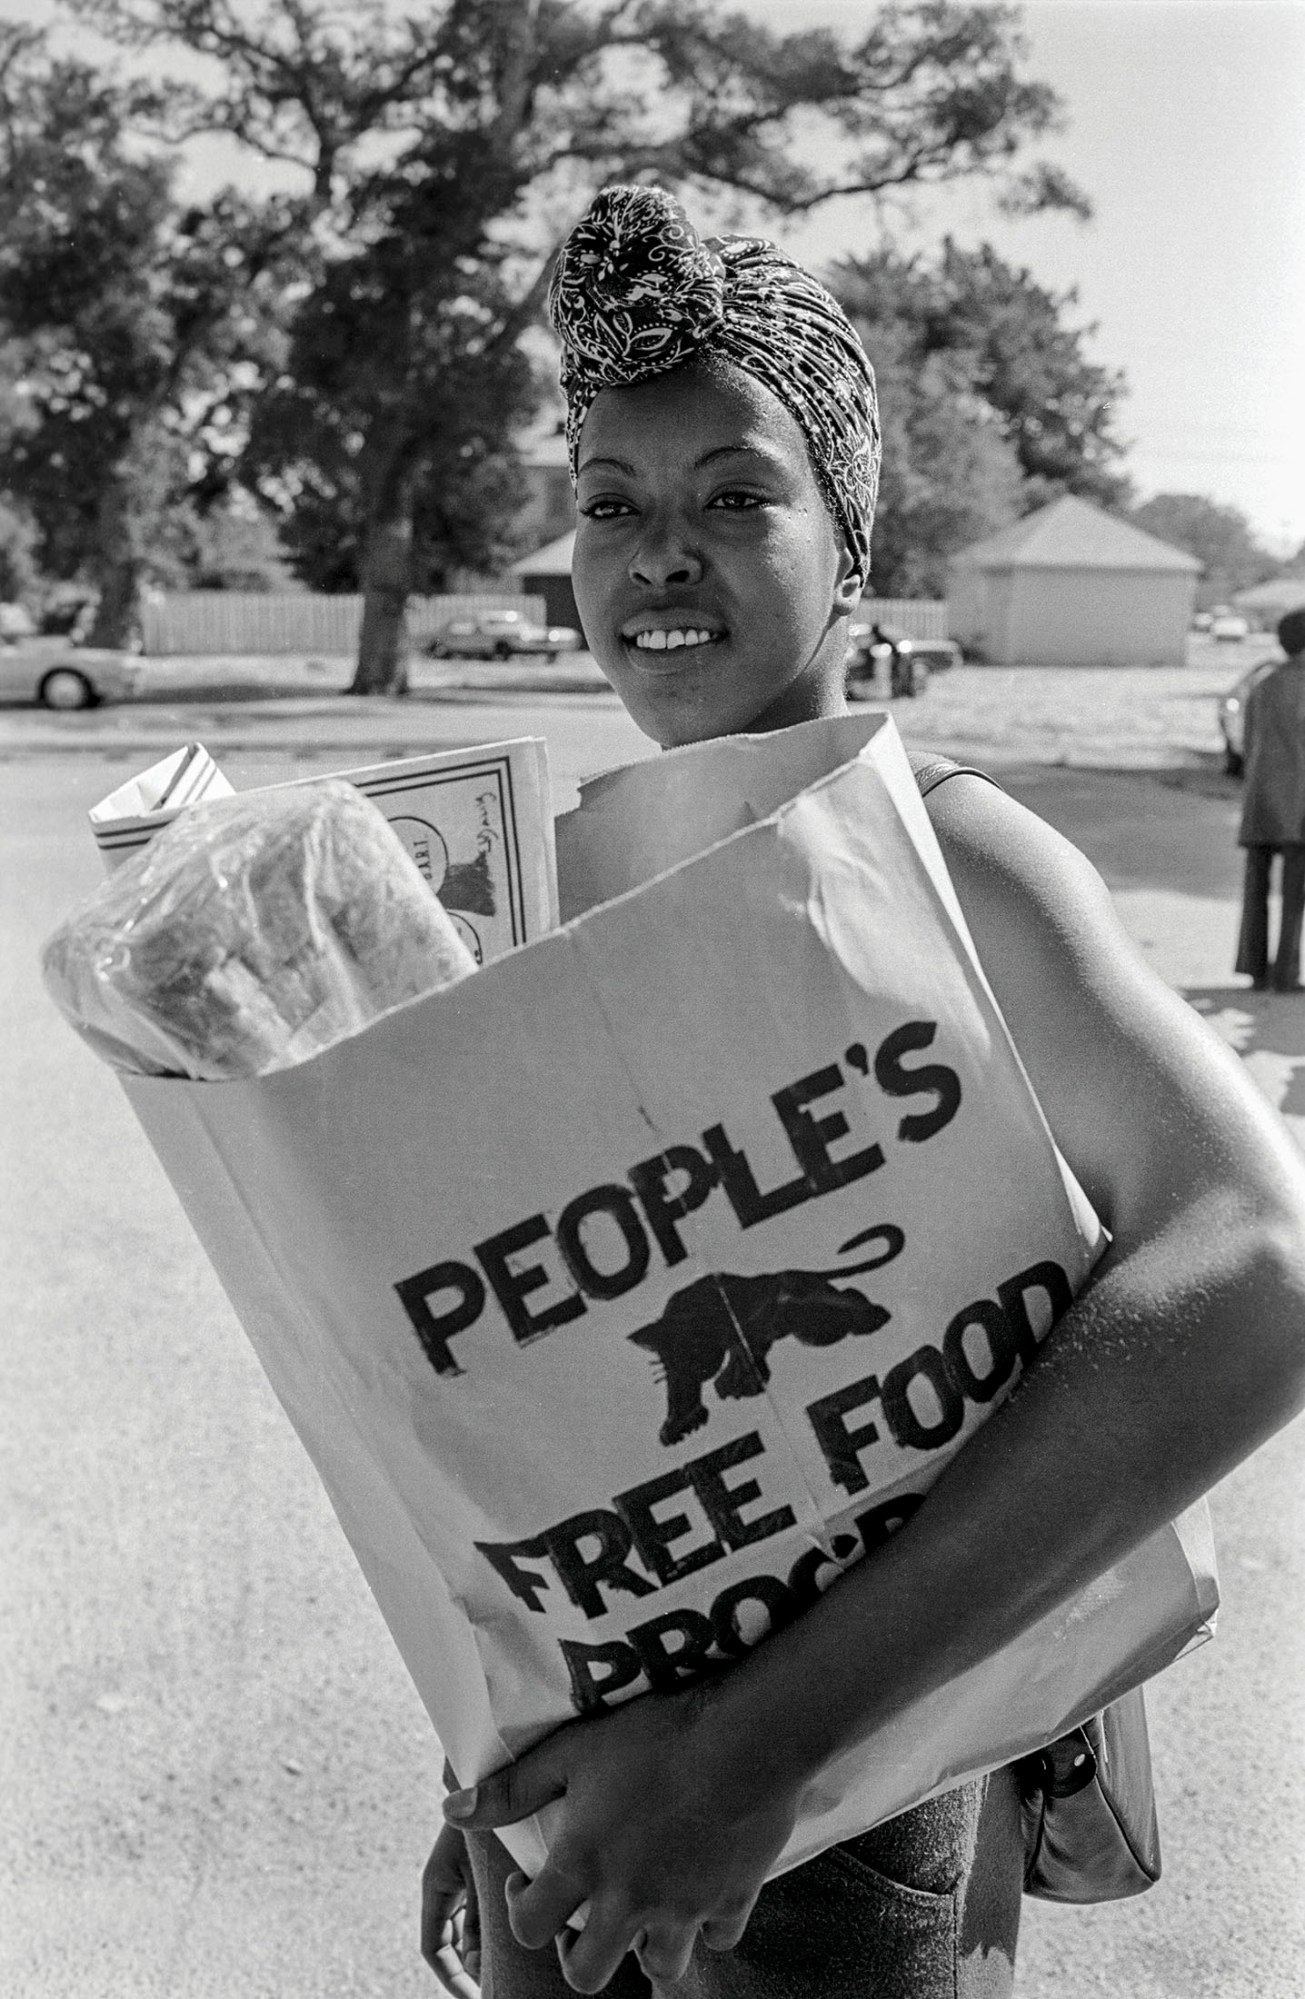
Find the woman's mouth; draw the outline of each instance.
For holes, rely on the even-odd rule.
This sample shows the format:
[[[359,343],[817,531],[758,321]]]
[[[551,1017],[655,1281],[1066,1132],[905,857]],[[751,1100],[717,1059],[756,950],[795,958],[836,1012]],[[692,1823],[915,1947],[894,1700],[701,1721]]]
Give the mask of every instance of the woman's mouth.
[[[686,624],[682,626],[669,627],[657,626],[628,628],[621,634],[627,646],[640,653],[661,653],[680,650],[699,649],[719,641],[725,634],[699,626]]]

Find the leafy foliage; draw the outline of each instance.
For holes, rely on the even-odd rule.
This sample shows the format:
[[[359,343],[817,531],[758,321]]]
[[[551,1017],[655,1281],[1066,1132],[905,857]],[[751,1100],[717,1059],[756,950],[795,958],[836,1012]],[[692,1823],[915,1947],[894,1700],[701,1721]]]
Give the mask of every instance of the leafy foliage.
[[[987,246],[967,251],[948,240],[936,258],[907,257],[891,246],[837,264],[829,281],[861,333],[878,373],[885,434],[884,475],[874,541],[875,587],[885,594],[942,591],[948,555],[1067,491],[1117,509],[1129,490],[1117,466],[1125,448],[1112,430],[1121,379],[1086,358],[1083,333],[1066,320],[1075,296],[1055,297]]]
[[[297,565],[306,576],[361,579],[367,598],[357,690],[402,684],[402,599],[409,584],[468,560],[481,567],[503,537],[512,471],[509,432],[531,406],[531,376],[516,350],[539,312],[552,246],[598,184],[639,176],[716,191],[720,201],[796,214],[842,194],[904,190],[962,176],[989,178],[1008,208],[1086,207],[1083,196],[1050,165],[1023,165],[1026,148],[1054,127],[1058,105],[1047,86],[1026,78],[1015,9],[949,0],[890,0],[852,40],[820,28],[779,36],[706,0],[441,0],[408,17],[375,0],[345,7],[332,0],[83,0],[82,14],[131,50],[187,49],[214,59],[216,83],[173,88],[153,112],[154,129],[172,142],[220,131],[267,160],[298,169],[299,240],[304,272],[286,360],[252,429],[248,460],[261,492],[279,499]]]
[[[516,339],[503,336],[514,309],[491,245],[474,243],[475,257],[441,255],[442,208],[456,208],[456,188],[444,186],[442,204],[430,184],[395,201],[384,232],[362,250],[329,263],[296,314],[283,370],[258,407],[244,460],[245,474],[284,517],[284,542],[300,574],[319,588],[357,588],[364,572],[368,522],[389,507],[386,479],[413,529],[412,586],[438,589],[454,568],[492,569],[504,559],[520,495],[513,439],[535,408],[537,378]]]
[[[953,552],[1019,517],[1023,486],[1015,451],[953,361],[935,355],[921,366],[910,356],[907,342],[881,339],[875,354],[884,448],[883,468],[872,545],[872,588],[876,594],[892,597],[943,596],[947,559]]]
[[[1280,565],[1257,541],[1249,519],[1237,508],[1193,494],[1160,493],[1133,509],[1130,517],[1137,526],[1198,558],[1205,570],[1198,588],[1198,601],[1205,607],[1231,598],[1235,593],[1275,574]]]
[[[170,159],[132,145],[132,126],[158,107],[153,89],[118,83],[87,63],[49,58],[39,36],[12,28],[0,36],[0,337],[5,341],[12,420],[4,483],[37,523],[41,566],[55,578],[89,571],[101,586],[96,642],[121,643],[133,621],[140,582],[152,573],[179,495],[187,493],[197,440],[227,411],[242,361],[257,351],[270,305],[263,295],[276,254],[280,217],[231,193],[205,208],[178,209]]]
[[[438,0],[418,14],[398,15],[381,0],[303,5],[293,0],[81,0],[78,11],[108,35],[137,50],[179,46],[215,58],[221,78],[213,89],[174,88],[158,125],[173,142],[200,132],[227,132],[266,158],[303,167],[319,212],[338,201],[359,222],[369,204],[378,138],[388,166],[414,167],[433,134],[481,142],[522,189],[568,161],[599,172],[696,179],[753,195],[787,212],[810,208],[840,193],[884,190],[978,175],[992,177],[1009,209],[1065,205],[1086,213],[1086,197],[1054,166],[1016,164],[1023,147],[1056,127],[1060,107],[1051,88],[1020,74],[1026,54],[1016,7],[951,0],[888,0],[859,39],[846,40],[824,27],[780,35],[706,0]]]
[[[38,574],[34,557],[35,531],[30,519],[16,508],[0,500],[0,602],[24,602],[32,593]]]

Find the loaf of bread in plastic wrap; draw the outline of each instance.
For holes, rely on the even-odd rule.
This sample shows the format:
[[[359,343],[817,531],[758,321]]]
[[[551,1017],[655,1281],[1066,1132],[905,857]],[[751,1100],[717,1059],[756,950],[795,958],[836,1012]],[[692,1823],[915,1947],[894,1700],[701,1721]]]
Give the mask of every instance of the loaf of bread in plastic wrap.
[[[190,806],[115,874],[56,931],[41,956],[45,982],[57,1004],[85,1039],[115,1066],[136,1073],[222,1080],[253,1076],[305,1060],[400,1004],[457,982],[476,969],[474,958],[381,812],[347,781],[324,780]]]

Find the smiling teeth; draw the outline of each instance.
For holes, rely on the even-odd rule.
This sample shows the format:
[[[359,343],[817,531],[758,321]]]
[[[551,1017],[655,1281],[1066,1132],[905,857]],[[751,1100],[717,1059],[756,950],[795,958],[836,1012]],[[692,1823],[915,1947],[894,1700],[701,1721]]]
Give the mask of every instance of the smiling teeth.
[[[666,630],[658,629],[640,632],[635,635],[634,644],[638,649],[659,650],[675,649],[684,646],[700,646],[711,642],[716,635],[710,631],[692,628]]]

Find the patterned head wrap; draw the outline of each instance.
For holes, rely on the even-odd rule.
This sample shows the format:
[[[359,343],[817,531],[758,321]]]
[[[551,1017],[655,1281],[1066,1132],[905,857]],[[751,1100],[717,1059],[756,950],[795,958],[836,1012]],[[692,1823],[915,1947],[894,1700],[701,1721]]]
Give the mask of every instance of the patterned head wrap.
[[[674,198],[656,187],[629,186],[604,189],[566,239],[550,286],[550,316],[563,345],[561,381],[567,404],[567,433],[573,484],[583,420],[602,388],[634,385],[704,353],[732,362],[770,390],[797,422],[807,442],[817,479],[863,583],[869,575],[869,549],[880,462],[880,437],[873,370],[859,339],[838,303],[818,282],[764,238],[732,237],[701,240]]]

